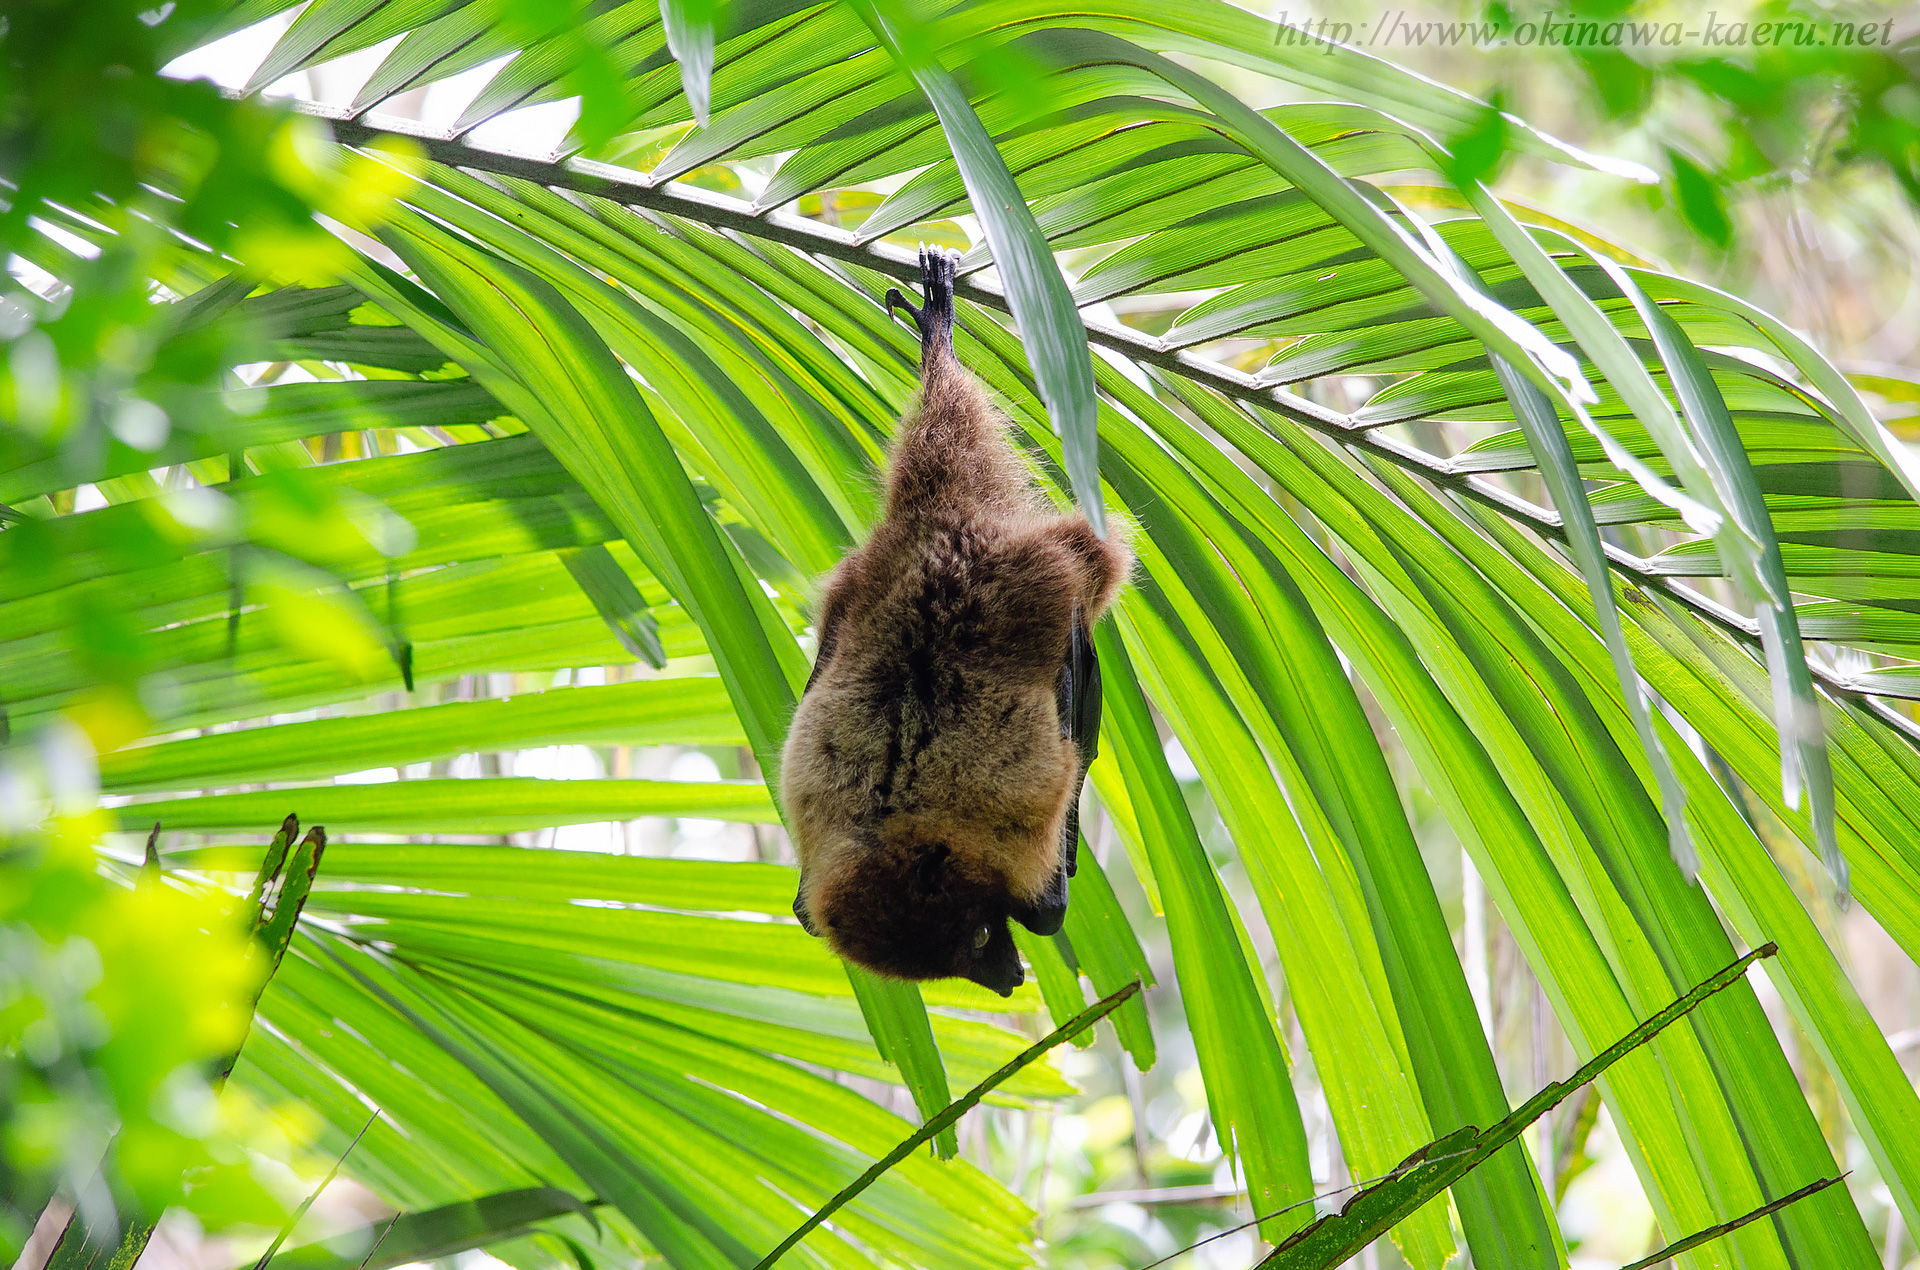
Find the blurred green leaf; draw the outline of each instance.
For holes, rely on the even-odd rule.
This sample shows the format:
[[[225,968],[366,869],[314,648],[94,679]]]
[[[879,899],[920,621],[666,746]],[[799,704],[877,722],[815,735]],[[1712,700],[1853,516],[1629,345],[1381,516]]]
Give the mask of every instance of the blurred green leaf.
[[[555,1188],[539,1187],[497,1193],[459,1201],[426,1211],[395,1214],[392,1218],[342,1233],[321,1242],[288,1249],[274,1257],[281,1270],[388,1270],[411,1262],[426,1261],[502,1242],[527,1231],[538,1223],[571,1214],[593,1220],[594,1203]],[[335,1253],[334,1247],[366,1250]]]
[[[1686,156],[1671,148],[1666,153],[1675,204],[1687,224],[1705,241],[1723,250],[1733,245],[1734,228],[1727,209],[1725,197],[1713,176]]]

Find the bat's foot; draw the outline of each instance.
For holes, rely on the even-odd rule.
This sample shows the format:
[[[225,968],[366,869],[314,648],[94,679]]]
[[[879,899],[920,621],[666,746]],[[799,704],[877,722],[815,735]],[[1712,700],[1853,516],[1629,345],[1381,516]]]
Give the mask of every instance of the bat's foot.
[[[957,251],[934,247],[921,249],[921,260],[926,306],[924,310],[927,328],[923,338],[949,353],[952,349],[952,334],[955,317],[954,287],[960,255]]]
[[[896,288],[887,291],[886,302],[889,313],[898,305],[911,316],[921,337],[923,366],[929,365],[941,354],[952,354],[953,347],[952,336],[955,312],[953,291],[959,254],[944,248],[922,246],[920,250],[925,307],[916,307]]]

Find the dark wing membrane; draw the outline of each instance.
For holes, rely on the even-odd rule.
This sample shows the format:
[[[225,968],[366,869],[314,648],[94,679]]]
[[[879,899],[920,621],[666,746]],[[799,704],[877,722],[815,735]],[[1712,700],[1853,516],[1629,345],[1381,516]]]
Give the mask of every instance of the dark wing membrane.
[[[1051,879],[1042,895],[1030,904],[1017,905],[1010,916],[1036,935],[1049,936],[1056,934],[1062,929],[1069,904],[1068,870],[1063,863]]]
[[[1068,660],[1073,683],[1070,732],[1080,753],[1082,772],[1097,757],[1099,733],[1102,714],[1102,697],[1099,664],[1094,644],[1083,615],[1076,620],[1070,642]]]
[[[817,654],[806,685],[801,694],[803,698],[811,690],[832,657],[839,627],[839,613],[830,611],[822,620],[822,627]],[[815,927],[805,901],[805,880],[803,876],[793,904],[793,913],[810,935],[821,938],[821,932]]]
[[[1072,797],[1063,827],[1058,870],[1037,902],[1012,916],[1036,935],[1052,935],[1062,928],[1069,901],[1068,879],[1076,873],[1079,835],[1079,801],[1087,766],[1097,754],[1098,733],[1101,714],[1101,692],[1097,657],[1083,611],[1076,609],[1068,647],[1056,684],[1056,704],[1061,736],[1073,738],[1080,760]]]
[[[830,661],[835,649],[840,622],[840,614],[834,610],[823,617],[816,658],[806,684],[801,695],[805,696],[811,690]]]
[[[1065,872],[1069,877],[1077,871],[1078,803],[1086,769],[1098,754],[1098,741],[1102,704],[1100,674],[1097,654],[1083,610],[1076,609],[1065,661],[1058,680],[1057,701],[1061,734],[1072,738],[1079,753],[1080,771],[1063,834],[1062,852]]]
[[[793,913],[807,933],[817,938],[822,937],[821,933],[814,925],[805,898],[805,883],[803,878],[792,906]]]

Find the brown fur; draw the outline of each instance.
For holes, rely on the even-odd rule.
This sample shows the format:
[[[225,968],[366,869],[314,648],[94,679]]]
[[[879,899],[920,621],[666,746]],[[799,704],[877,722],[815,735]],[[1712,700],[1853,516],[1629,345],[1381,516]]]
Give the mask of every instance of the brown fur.
[[[1115,538],[1101,540],[1081,516],[1057,514],[1044,502],[1004,432],[1008,424],[942,340],[932,339],[923,360],[923,391],[893,450],[884,518],[866,545],[847,556],[828,581],[821,608],[819,669],[794,718],[783,756],[782,792],[803,868],[799,910],[840,954],[882,973],[910,979],[965,975],[974,935],[985,925],[1002,941],[1010,905],[1035,901],[1060,867],[1063,826],[1080,777],[1079,755],[1060,725],[1054,693],[1078,606],[1090,626],[1109,607],[1132,565],[1129,549]]]

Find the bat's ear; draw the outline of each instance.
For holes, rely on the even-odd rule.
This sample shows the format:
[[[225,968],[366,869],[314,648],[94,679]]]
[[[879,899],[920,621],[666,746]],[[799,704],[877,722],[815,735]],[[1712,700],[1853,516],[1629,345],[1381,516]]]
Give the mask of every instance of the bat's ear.
[[[951,852],[945,844],[938,844],[925,849],[912,866],[914,883],[923,895],[935,895],[946,886]]]
[[[1015,943],[1005,922],[1001,921],[992,931],[986,945],[973,955],[966,976],[970,980],[1004,997],[1009,997],[1024,981],[1024,974]]]
[[[1033,934],[1044,936],[1054,935],[1062,929],[1068,906],[1068,874],[1064,865],[1056,873],[1041,896],[1033,904],[1016,907],[1011,915]]]

